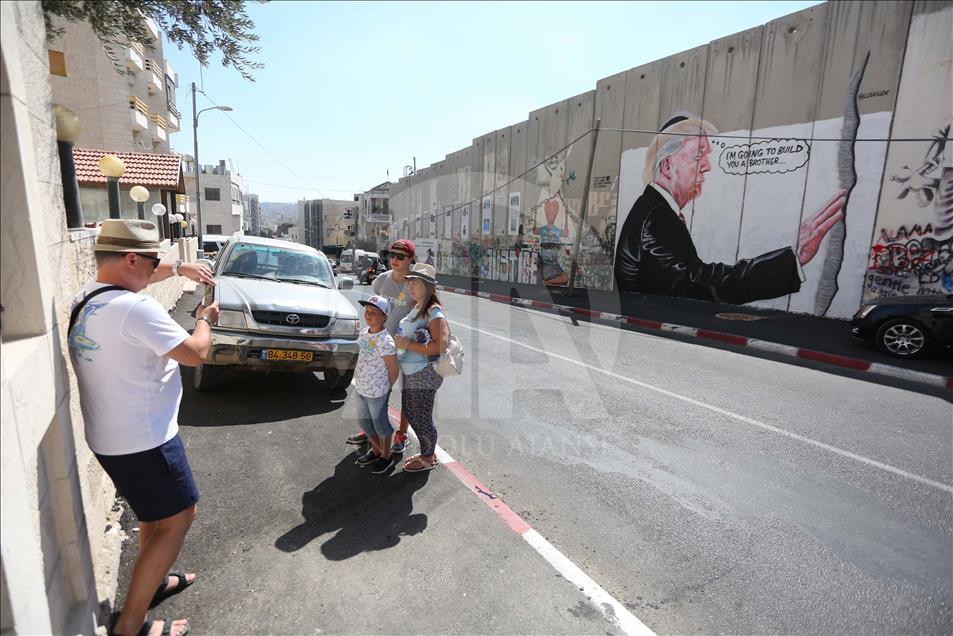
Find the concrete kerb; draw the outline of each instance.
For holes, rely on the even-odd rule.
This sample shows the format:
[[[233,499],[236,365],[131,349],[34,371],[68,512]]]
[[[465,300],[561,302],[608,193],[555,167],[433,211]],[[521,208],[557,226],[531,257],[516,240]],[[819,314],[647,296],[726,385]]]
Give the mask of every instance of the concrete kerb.
[[[792,357],[796,357],[859,371],[864,371],[939,387],[953,388],[953,377],[927,373],[861,359],[844,356],[726,333],[645,319],[532,300],[438,285],[441,291],[479,297],[494,302],[583,316],[610,324],[624,323],[629,326],[718,341],[737,346],[741,346]]]

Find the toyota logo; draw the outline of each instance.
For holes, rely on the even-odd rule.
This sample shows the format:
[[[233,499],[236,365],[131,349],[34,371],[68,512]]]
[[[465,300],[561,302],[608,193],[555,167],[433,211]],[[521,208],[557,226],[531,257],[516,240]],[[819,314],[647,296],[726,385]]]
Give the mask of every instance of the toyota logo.
[[[286,316],[286,322],[291,325],[296,325],[300,322],[300,318],[298,314],[291,313]]]

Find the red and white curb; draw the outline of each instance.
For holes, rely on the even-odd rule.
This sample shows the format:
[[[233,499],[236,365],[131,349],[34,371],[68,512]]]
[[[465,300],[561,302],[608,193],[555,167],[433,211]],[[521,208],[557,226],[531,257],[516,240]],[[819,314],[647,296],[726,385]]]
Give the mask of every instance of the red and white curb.
[[[574,585],[591,602],[599,608],[608,622],[626,634],[645,636],[654,636],[654,632],[643,623],[618,601],[549,542],[483,484],[459,462],[437,444],[435,451],[439,463],[453,475],[488,507],[513,531],[520,536],[535,550],[564,578]],[[389,406],[388,413],[395,429],[400,425],[400,410]],[[408,435],[415,437],[413,429],[408,429]]]
[[[940,387],[953,388],[953,376],[945,376],[917,371],[900,367],[788,345],[705,329],[592,310],[534,300],[518,298],[439,285],[441,291],[478,297],[500,303],[572,314],[616,324],[624,324],[635,327],[718,341],[738,346],[745,346],[768,352],[811,360],[860,371],[865,371]]]

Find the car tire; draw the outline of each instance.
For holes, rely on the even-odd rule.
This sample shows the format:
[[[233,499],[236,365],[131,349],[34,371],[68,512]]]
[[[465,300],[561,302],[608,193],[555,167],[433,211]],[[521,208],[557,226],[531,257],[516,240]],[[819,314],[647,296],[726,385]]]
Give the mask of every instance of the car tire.
[[[220,386],[223,373],[223,368],[219,366],[201,364],[195,367],[194,374],[193,385],[196,390],[202,392],[212,391]]]
[[[929,338],[926,331],[920,323],[908,318],[895,318],[886,321],[879,326],[875,336],[876,345],[884,352],[895,357],[910,359],[920,357],[927,351],[929,344]]]
[[[324,370],[324,380],[327,387],[333,390],[344,389],[351,384],[352,379],[353,381],[354,370],[350,370],[342,372],[336,368],[331,367]]]

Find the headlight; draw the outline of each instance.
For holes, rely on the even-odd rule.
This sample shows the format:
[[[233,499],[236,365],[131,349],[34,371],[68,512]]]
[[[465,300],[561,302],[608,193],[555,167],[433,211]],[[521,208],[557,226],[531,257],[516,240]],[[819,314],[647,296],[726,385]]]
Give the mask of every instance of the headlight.
[[[854,315],[858,319],[862,319],[868,315],[873,309],[878,306],[874,304],[869,304],[871,305],[866,305],[860,308],[860,310]]]
[[[336,319],[331,331],[331,336],[355,336],[359,334],[359,321],[352,319]]]
[[[219,326],[225,328],[243,329],[246,328],[246,322],[244,312],[232,310],[221,310],[217,324]]]

